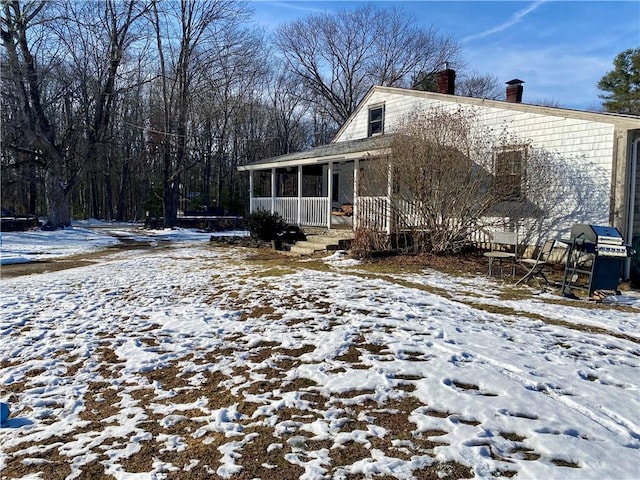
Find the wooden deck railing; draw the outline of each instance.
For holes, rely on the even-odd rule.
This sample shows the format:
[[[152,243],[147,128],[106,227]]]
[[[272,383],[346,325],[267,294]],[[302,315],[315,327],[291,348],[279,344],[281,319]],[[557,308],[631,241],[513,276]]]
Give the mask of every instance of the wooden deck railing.
[[[300,219],[298,216],[298,197],[276,197],[273,199],[270,197],[254,197],[251,201],[251,212],[263,210],[280,214],[287,223],[294,224],[298,224],[302,226],[318,226],[322,227],[327,226],[329,202],[327,197],[301,197]]]
[[[358,217],[356,219],[356,227],[365,227],[385,232],[388,231],[389,212],[389,202],[387,198],[383,196],[375,197],[361,197],[356,198],[356,209]]]
[[[327,226],[328,220],[329,201],[327,197],[302,197],[301,220],[301,225],[306,226],[318,226],[322,227]]]

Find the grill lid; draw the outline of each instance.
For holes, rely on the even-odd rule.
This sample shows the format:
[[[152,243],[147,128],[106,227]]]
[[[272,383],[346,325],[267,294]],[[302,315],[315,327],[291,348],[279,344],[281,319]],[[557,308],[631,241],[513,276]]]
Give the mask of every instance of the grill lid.
[[[598,244],[623,245],[623,237],[617,228],[609,226],[604,226],[584,224],[577,224],[572,227],[571,233],[571,237],[575,239],[579,237],[582,241]]]

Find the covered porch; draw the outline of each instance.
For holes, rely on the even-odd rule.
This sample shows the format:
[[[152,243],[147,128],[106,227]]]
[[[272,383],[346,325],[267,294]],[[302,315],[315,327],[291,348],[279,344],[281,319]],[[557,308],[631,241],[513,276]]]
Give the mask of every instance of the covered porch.
[[[365,139],[327,145],[307,151],[276,157],[240,167],[239,170],[249,171],[249,190],[250,212],[262,210],[280,214],[286,222],[304,227],[320,227],[328,229],[354,229],[363,224],[389,233],[391,228],[390,209],[390,182],[373,195],[370,189],[361,188],[368,166],[388,153],[389,138],[374,137]]]

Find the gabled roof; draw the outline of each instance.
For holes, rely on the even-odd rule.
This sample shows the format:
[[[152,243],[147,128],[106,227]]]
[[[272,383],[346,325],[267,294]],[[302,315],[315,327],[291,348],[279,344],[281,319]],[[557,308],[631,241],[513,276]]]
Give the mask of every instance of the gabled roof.
[[[237,170],[242,171],[271,168],[314,164],[315,163],[327,163],[331,161],[339,162],[367,156],[375,156],[387,153],[390,147],[392,135],[381,135],[362,139],[332,143],[304,151],[292,153],[260,160],[247,165],[239,166]]]
[[[373,86],[367,93],[354,111],[337,132],[331,143],[308,150],[283,155],[260,160],[249,164],[237,167],[239,171],[306,165],[317,163],[339,162],[366,156],[377,156],[389,153],[391,136],[390,134],[346,141],[336,141],[362,109],[367,108],[370,97],[377,92],[402,96],[422,98],[462,105],[470,105],[531,113],[535,114],[613,124],[617,128],[624,130],[640,129],[640,116],[599,112],[590,112],[565,108],[531,105],[527,104],[452,95],[393,87]]]
[[[598,122],[613,124],[622,129],[640,129],[640,116],[602,112],[591,112],[566,108],[532,105],[524,103],[513,103],[500,100],[494,100],[445,94],[393,87],[372,86],[354,111],[337,132],[333,140],[335,142],[358,114],[368,103],[369,98],[375,93],[379,92],[410,97],[415,97],[463,105],[470,105],[525,112],[529,113]]]

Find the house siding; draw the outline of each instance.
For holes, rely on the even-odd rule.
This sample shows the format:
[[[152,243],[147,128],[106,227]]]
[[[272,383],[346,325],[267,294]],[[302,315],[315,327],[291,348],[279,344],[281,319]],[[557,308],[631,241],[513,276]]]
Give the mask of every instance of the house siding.
[[[524,193],[530,203],[537,206],[545,212],[544,218],[530,219],[519,217],[494,219],[508,225],[535,233],[538,242],[544,235],[566,236],[575,223],[607,224],[615,226],[630,240],[632,236],[640,235],[640,168],[637,169],[635,198],[629,199],[635,139],[640,137],[640,118],[634,116],[599,113],[464,97],[388,87],[373,87],[341,128],[331,144],[318,147],[312,150],[284,155],[241,166],[237,169],[248,171],[321,164],[325,170],[330,162],[343,163],[372,158],[380,158],[388,155],[393,137],[385,135],[397,131],[402,122],[412,113],[434,107],[471,111],[482,131],[504,132],[513,137],[513,145],[531,145],[525,172]],[[384,106],[384,135],[368,136],[369,106]],[[554,174],[559,171],[560,181],[557,189],[536,192],[531,181],[545,182],[545,173]],[[551,155],[552,163],[548,171],[534,169],[547,164],[545,156],[536,161],[536,150],[543,150]],[[495,156],[487,150],[477,160],[491,170],[490,162]],[[628,216],[635,199],[635,209],[632,223]],[[346,188],[344,183],[353,179],[345,177],[338,186]],[[323,195],[327,196],[328,188],[324,179]],[[542,175],[529,175],[539,171]]]
[[[613,144],[615,127],[611,124],[539,114],[471,105],[459,105],[477,113],[478,120],[483,126],[498,129],[506,125],[510,131],[523,141],[529,141],[532,145],[552,151],[567,157],[584,157],[586,165],[601,167],[611,178]],[[374,92],[364,106],[335,140],[336,142],[354,140],[367,136],[367,105],[385,103],[385,133],[392,133],[397,129],[400,122],[408,115],[421,109],[425,110],[432,107],[458,108],[459,104],[428,99],[412,97],[384,92]]]
[[[578,166],[581,171],[588,172],[591,179],[600,191],[612,192],[612,182],[615,174],[613,165],[615,130],[615,124],[565,116],[516,110],[509,106],[502,108],[492,105],[485,105],[476,99],[479,104],[470,104],[456,101],[461,97],[439,98],[428,98],[424,96],[391,92],[386,89],[378,90],[374,89],[363,103],[362,107],[340,131],[334,142],[346,141],[366,137],[368,105],[385,103],[385,133],[392,133],[397,130],[401,122],[412,113],[434,107],[456,109],[461,108],[473,111],[480,126],[500,131],[506,127],[508,132],[516,136],[518,141],[545,150]],[[576,218],[575,223],[586,222],[590,223],[607,224],[612,221],[613,211],[613,201],[608,204],[595,204],[590,206],[588,218]],[[570,226],[566,225],[559,233],[565,234]],[[433,95],[437,97],[445,97],[441,95]]]

